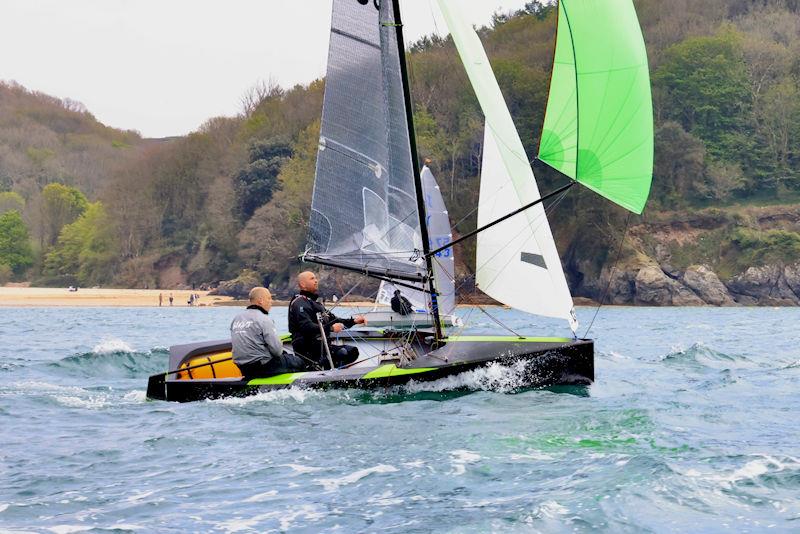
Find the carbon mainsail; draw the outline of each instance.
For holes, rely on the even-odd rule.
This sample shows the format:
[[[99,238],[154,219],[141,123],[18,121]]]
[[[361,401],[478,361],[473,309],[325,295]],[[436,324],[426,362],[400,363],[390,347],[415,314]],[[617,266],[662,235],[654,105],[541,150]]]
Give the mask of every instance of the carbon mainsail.
[[[398,280],[423,280],[427,273],[425,261],[418,252],[422,247],[419,210],[415,192],[414,177],[394,9],[395,0],[362,3],[356,0],[334,0],[325,93],[306,259]]]

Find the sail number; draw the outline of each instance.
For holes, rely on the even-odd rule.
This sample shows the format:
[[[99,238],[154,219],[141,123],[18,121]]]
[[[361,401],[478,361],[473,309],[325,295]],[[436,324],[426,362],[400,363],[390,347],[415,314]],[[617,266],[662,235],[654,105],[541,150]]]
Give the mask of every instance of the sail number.
[[[431,247],[435,250],[441,247],[445,246],[449,244],[451,240],[451,238],[447,236],[431,236]],[[446,258],[450,258],[452,254],[452,248],[447,248],[435,254],[436,257]]]

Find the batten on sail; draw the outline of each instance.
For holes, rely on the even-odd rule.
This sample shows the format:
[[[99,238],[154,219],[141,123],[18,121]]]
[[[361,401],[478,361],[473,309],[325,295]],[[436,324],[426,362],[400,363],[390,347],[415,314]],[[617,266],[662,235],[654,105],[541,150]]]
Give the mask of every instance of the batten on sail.
[[[326,82],[306,259],[322,264],[398,280],[423,280],[427,278],[427,267],[414,251],[421,249],[422,242],[401,70],[399,59],[400,49],[394,23],[394,0],[386,0],[377,8],[374,2],[361,3],[351,0],[334,0]]]
[[[538,204],[517,217],[511,218],[478,234],[476,270],[476,282],[481,290],[497,300],[515,308],[534,314],[566,319],[574,332],[577,328],[572,300],[549,224],[542,205]],[[541,198],[534,176],[515,126],[480,40],[473,28],[460,16],[457,4],[454,0],[437,0],[485,116],[484,153],[478,214],[478,227],[487,224]]]
[[[421,172],[422,185],[429,237],[432,250],[446,245],[452,241],[452,236],[449,217],[441,192],[433,174],[428,167],[424,166]],[[443,315],[449,315],[455,313],[456,305],[454,277],[455,273],[455,260],[452,248],[446,248],[433,256],[433,274],[438,295],[438,302],[439,312]],[[411,302],[416,311],[431,311],[431,306],[429,294],[422,284],[418,284],[418,289],[400,288],[389,282],[382,282],[375,303],[388,306],[394,293],[395,289],[401,289],[402,294]]]
[[[599,194],[635,213],[642,213],[649,195],[653,165],[653,116],[647,53],[632,0],[559,0],[558,5],[558,29],[550,91],[538,156],[540,160]]]

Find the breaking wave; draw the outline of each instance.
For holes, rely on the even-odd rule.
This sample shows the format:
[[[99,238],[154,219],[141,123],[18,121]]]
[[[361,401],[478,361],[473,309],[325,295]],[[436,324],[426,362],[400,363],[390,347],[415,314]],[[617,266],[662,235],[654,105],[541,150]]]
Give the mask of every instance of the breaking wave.
[[[777,488],[800,488],[800,459],[795,457],[763,454],[754,454],[735,458],[737,465],[720,468],[710,471],[691,469],[682,472],[678,470],[683,476],[703,480],[721,488],[731,490],[734,486],[753,487],[763,487],[773,490]]]
[[[661,361],[669,365],[683,365],[700,368],[725,369],[735,367],[751,367],[755,364],[745,357],[740,355],[732,355],[717,351],[701,343],[696,343],[685,349],[679,348],[673,348],[673,351],[663,357]]]
[[[119,340],[109,340],[99,344],[90,352],[69,356],[58,361],[47,364],[51,367],[71,375],[84,376],[98,376],[118,378],[142,378],[163,371],[167,366],[169,351],[165,348],[156,348],[143,352],[135,351],[126,342]]]
[[[524,360],[519,360],[509,364],[492,363],[487,366],[430,382],[419,382],[413,381],[402,387],[403,391],[410,393],[427,392],[439,392],[463,390],[474,391],[491,391],[501,393],[515,393],[530,387],[531,379],[528,363]]]

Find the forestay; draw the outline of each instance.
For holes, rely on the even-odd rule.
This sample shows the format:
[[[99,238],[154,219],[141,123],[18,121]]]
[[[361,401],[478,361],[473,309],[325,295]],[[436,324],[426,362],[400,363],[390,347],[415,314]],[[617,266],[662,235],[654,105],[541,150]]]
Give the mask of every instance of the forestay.
[[[479,288],[493,298],[517,309],[539,315],[566,319],[574,332],[577,328],[572,299],[565,278],[556,246],[542,205],[538,204],[520,215],[509,219],[479,234],[477,240],[476,281]],[[541,197],[523,146],[479,38],[472,26],[461,18],[456,0],[437,0],[439,4],[485,116],[484,153],[478,213],[478,226],[487,224]]]
[[[374,2],[361,3],[354,0],[334,0],[324,103],[308,240],[308,260],[405,280],[421,280],[426,274],[425,262],[414,252],[421,248],[419,218],[413,178],[413,171],[394,17],[394,0],[381,0],[379,10]]]
[[[449,217],[440,189],[433,174],[428,167],[424,166],[421,173],[422,186],[426,211],[426,218],[431,249],[437,249],[450,243],[452,239]],[[456,308],[454,274],[455,270],[455,260],[452,248],[447,248],[434,256],[433,267],[435,285],[438,296],[437,300],[440,313],[444,315],[454,314]],[[430,300],[428,294],[421,290],[399,287],[387,282],[382,282],[376,300],[376,304],[389,305],[395,290],[400,288],[402,295],[409,299],[416,311],[430,311]]]
[[[612,201],[636,213],[642,213],[649,194],[653,167],[653,116],[648,63],[644,42],[632,0],[560,0],[558,10],[558,31],[550,91],[539,151],[539,159]]]

